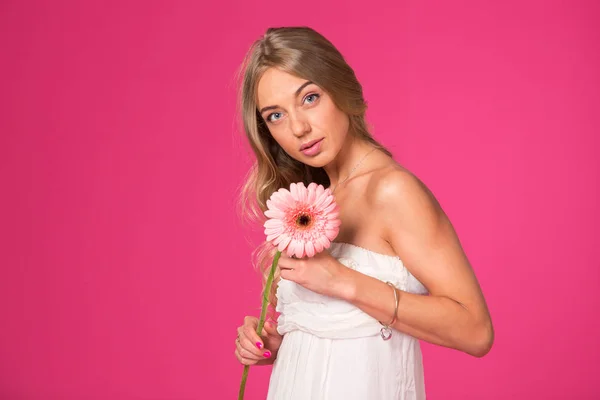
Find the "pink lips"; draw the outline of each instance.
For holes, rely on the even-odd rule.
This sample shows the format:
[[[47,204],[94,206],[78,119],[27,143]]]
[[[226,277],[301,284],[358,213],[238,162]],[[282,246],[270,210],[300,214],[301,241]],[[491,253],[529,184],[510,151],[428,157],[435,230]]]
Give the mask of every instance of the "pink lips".
[[[323,139],[321,139],[310,147],[306,148],[302,150],[302,153],[308,156],[312,156],[315,155],[320,152],[320,150]]]

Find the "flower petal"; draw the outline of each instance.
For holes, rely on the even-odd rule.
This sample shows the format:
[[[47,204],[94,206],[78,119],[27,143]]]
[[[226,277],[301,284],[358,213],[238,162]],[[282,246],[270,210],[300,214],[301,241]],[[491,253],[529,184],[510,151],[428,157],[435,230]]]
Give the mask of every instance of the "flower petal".
[[[320,208],[318,209],[323,209],[330,205],[334,201],[334,197],[332,195],[324,194],[315,201],[315,207]]]
[[[271,228],[265,228],[264,232],[265,232],[266,235],[281,234],[283,233],[285,229],[284,228],[282,225],[281,227]],[[331,225],[327,225],[330,227],[331,227]]]
[[[315,250],[316,253],[321,253],[319,252],[323,251],[323,247],[322,243],[318,240],[314,240],[313,243]]]
[[[291,183],[290,188],[290,192],[294,200],[298,201],[299,199],[298,188],[296,183]]]
[[[306,254],[308,257],[312,257],[316,254],[314,245],[312,241],[309,240],[305,242],[305,246]]]
[[[275,234],[267,234],[266,240],[270,242],[273,242],[273,241],[281,236],[281,234],[277,233]],[[272,243],[274,244],[276,243]]]
[[[323,185],[318,185],[316,191],[316,198],[319,198],[325,191],[325,189]]]
[[[279,191],[272,195],[270,199],[273,203],[275,207],[285,212],[294,205],[294,201],[291,195],[288,191],[284,189],[280,189]]]
[[[308,194],[307,190],[303,182],[299,182],[296,186],[297,187],[298,199],[300,203],[306,204],[307,200]]]
[[[292,238],[288,234],[284,234],[282,235],[282,239],[279,243],[278,245],[278,249],[281,253],[282,252],[287,248],[290,243]]]
[[[274,200],[273,202],[273,197],[266,201],[267,208],[270,210],[276,210],[283,211],[278,205]],[[275,198],[278,198],[280,196],[275,196]],[[275,194],[277,194],[276,192]]]
[[[272,242],[272,243],[274,246],[278,246],[279,243],[284,239],[286,235],[284,234],[279,234]]]
[[[325,230],[325,234],[330,241],[332,241],[338,235],[339,231],[339,229],[338,228],[335,228],[331,229],[327,229]]]
[[[326,214],[325,217],[326,219],[331,220],[337,219],[340,213],[339,210],[336,210]]]
[[[314,205],[315,200],[317,195],[316,192],[316,184],[313,182],[308,186],[307,191],[308,193],[306,202],[310,205]]]
[[[326,236],[319,236],[318,239],[317,238],[319,244],[321,245],[322,249],[325,248],[325,249],[330,247],[329,246],[330,242]]]
[[[278,219],[268,219],[264,224],[263,226],[266,228],[274,228],[281,227],[284,225],[282,220]]]
[[[290,257],[296,253],[296,246],[298,245],[298,241],[296,239],[292,239],[289,244],[287,248],[287,253],[288,257]]]
[[[342,223],[340,219],[335,219],[333,220],[328,220],[325,226],[327,230],[327,228],[332,228],[339,227],[341,224]]]
[[[270,209],[264,212],[264,215],[269,218],[278,219],[282,220],[285,218],[286,214],[281,210],[277,208],[272,208],[274,209]]]
[[[303,241],[297,240],[296,250],[295,253],[294,253],[297,258],[301,258],[305,256],[305,245]]]
[[[331,203],[325,208],[323,212],[327,214],[330,212],[334,211],[336,209],[337,205],[336,203]]]
[[[280,188],[278,191],[284,202],[291,204],[292,204],[295,202],[295,198],[293,197],[291,192],[285,188]]]

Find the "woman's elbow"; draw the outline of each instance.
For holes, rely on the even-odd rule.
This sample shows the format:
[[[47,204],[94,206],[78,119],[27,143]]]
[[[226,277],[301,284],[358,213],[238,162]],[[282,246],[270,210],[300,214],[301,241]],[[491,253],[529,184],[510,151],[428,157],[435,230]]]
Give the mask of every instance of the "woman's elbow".
[[[476,328],[474,330],[472,338],[471,338],[469,347],[466,352],[470,355],[480,358],[484,356],[489,353],[493,345],[494,339],[494,330],[491,321],[481,324]]]

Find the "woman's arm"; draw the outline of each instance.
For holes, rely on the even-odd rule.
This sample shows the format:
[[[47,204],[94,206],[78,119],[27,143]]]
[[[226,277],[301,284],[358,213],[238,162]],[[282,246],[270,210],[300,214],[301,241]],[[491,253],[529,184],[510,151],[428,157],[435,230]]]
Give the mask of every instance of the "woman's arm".
[[[488,353],[494,340],[494,331],[485,300],[473,271],[450,222],[431,192],[415,176],[403,171],[395,171],[382,178],[368,195],[381,224],[385,226],[386,238],[409,271],[429,290],[429,295],[418,295],[398,290],[399,300],[397,319],[393,327],[414,337],[439,345],[459,350],[480,358]],[[336,290],[339,297],[347,300],[378,320],[387,323],[392,320],[394,308],[394,295],[390,286],[379,280],[345,267]]]

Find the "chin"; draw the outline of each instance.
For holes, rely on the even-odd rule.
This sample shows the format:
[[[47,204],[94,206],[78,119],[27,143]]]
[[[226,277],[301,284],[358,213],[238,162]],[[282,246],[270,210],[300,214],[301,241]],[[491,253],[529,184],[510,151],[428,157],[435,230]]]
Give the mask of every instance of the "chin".
[[[308,159],[300,160],[305,164],[315,168],[321,168],[327,165],[332,161],[326,154],[322,153],[321,153],[315,157],[311,157]]]

